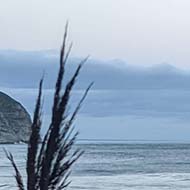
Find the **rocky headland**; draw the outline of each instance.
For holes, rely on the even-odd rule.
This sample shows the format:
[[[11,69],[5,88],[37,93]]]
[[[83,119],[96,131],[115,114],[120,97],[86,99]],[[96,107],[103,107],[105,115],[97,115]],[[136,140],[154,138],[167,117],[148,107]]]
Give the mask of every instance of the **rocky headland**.
[[[30,116],[24,107],[18,102],[9,96],[2,92],[0,92],[0,143],[16,143],[27,142],[31,133],[31,120]]]

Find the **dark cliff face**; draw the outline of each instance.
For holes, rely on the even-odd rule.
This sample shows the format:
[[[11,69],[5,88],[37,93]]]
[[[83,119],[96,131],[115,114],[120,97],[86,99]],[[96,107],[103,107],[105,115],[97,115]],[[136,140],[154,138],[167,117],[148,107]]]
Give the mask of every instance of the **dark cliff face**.
[[[31,133],[31,120],[30,116],[22,105],[7,95],[1,92],[0,93],[0,143],[10,143],[27,142]]]

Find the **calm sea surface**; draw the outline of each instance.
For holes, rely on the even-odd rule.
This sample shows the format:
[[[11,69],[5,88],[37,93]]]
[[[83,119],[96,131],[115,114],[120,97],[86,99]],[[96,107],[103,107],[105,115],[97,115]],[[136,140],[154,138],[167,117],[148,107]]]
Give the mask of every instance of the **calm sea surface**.
[[[157,190],[177,190],[190,189],[190,144],[122,144],[108,144],[95,143],[91,144],[83,144],[79,145],[85,152],[73,169],[73,172],[71,177],[72,181],[69,190],[78,190],[82,189],[91,190],[152,190],[150,189]],[[2,185],[7,184],[8,186],[0,188],[1,189],[15,189],[15,182],[13,176],[14,173],[9,162],[6,158],[2,149],[3,147],[12,152],[19,167],[24,173],[26,156],[26,145],[0,145],[0,184]]]

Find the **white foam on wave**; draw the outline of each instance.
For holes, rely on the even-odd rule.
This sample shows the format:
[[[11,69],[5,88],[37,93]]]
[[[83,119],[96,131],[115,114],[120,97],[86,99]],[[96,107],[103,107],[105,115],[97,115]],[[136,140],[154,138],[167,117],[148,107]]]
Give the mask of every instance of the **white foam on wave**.
[[[125,175],[105,176],[80,176],[72,177],[72,181],[73,181],[69,189],[69,190],[80,189],[84,189],[89,190],[93,189],[102,190],[184,190],[189,189],[190,185],[190,174],[186,173],[159,173],[155,174],[129,174]]]

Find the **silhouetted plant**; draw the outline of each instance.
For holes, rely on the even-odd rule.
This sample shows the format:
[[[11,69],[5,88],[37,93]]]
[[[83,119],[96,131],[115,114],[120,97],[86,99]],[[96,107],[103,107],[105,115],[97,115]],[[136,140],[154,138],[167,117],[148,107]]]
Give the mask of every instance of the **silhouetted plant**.
[[[71,93],[76,81],[76,79],[83,65],[87,59],[85,59],[80,63],[75,72],[66,86],[62,94],[62,83],[65,71],[65,65],[67,61],[71,51],[72,45],[70,45],[69,49],[66,53],[66,41],[67,37],[68,23],[65,28],[65,32],[60,54],[60,62],[58,75],[55,88],[54,99],[53,103],[52,112],[51,122],[47,131],[43,139],[41,144],[39,144],[40,138],[40,132],[42,124],[42,93],[43,77],[40,82],[38,97],[36,103],[33,119],[32,126],[32,132],[29,141],[28,146],[28,150],[26,166],[27,182],[26,188],[25,186],[20,172],[16,165],[13,157],[11,153],[6,152],[7,157],[10,161],[15,171],[15,176],[17,184],[19,190],[25,190],[25,188],[28,190],[46,190],[50,189],[55,190],[60,190],[65,188],[71,183],[68,180],[71,171],[71,167],[82,154],[83,153],[80,149],[72,150],[72,148],[75,143],[78,132],[73,133],[73,123],[78,112],[92,84],[89,85],[74,111],[71,116],[68,117],[66,113]]]

